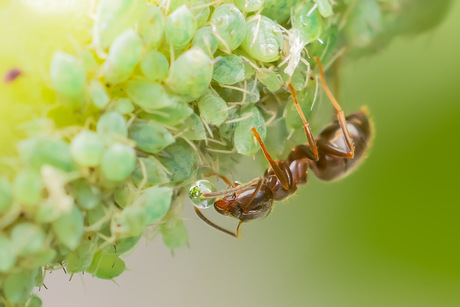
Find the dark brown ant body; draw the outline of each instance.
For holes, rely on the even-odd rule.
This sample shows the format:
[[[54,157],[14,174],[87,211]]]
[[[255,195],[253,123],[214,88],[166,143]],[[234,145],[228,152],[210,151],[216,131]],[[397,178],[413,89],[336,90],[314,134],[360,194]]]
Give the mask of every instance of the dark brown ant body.
[[[307,173],[310,168],[319,179],[328,181],[340,178],[345,176],[362,162],[372,136],[372,126],[364,111],[357,112],[345,117],[339,105],[330,92],[325,81],[324,73],[319,59],[315,58],[318,64],[324,89],[337,111],[337,120],[322,130],[316,140],[312,136],[309,126],[300,109],[292,85],[288,84],[291,90],[294,102],[303,121],[308,143],[296,146],[290,153],[287,159],[274,161],[267,151],[256,129],[252,128],[253,133],[259,143],[266,158],[270,164],[263,177],[255,179],[245,185],[234,185],[226,177],[220,176],[231,188],[221,192],[201,194],[206,198],[220,198],[214,202],[214,208],[220,214],[233,217],[239,220],[236,232],[229,231],[211,222],[195,206],[195,211],[200,218],[213,227],[235,237],[241,237],[240,226],[245,222],[266,217],[272,210],[273,201],[281,201],[296,192],[297,186],[307,183]]]

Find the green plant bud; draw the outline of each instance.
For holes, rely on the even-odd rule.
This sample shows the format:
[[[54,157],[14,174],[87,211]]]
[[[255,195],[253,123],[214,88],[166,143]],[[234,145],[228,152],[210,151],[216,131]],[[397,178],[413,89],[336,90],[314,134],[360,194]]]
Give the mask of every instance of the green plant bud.
[[[319,13],[325,18],[329,17],[333,15],[333,11],[332,6],[329,0],[315,0],[315,1],[318,6]]]
[[[108,246],[104,251],[105,254],[115,254],[119,256],[123,255],[124,254],[134,248],[141,238],[143,234],[139,234],[141,235],[122,238],[118,240],[117,240],[115,244],[113,245]]]
[[[84,95],[86,84],[86,74],[81,62],[71,55],[60,51],[56,51],[52,59],[50,69],[50,75],[53,87],[62,97],[72,99],[80,100]]]
[[[245,36],[246,30],[246,23],[243,15],[239,9],[234,4],[225,4],[216,8],[210,19],[212,31],[218,40],[219,49],[227,53],[229,53],[240,46]]]
[[[20,256],[26,256],[37,252],[45,247],[45,234],[41,228],[34,224],[30,223],[22,223],[15,225],[11,231],[11,241],[15,250],[16,254]]]
[[[147,189],[143,192],[142,196],[144,199],[143,207],[146,218],[146,225],[150,225],[162,219],[167,213],[170,207],[173,189],[169,187],[154,187]]]
[[[145,167],[147,177],[146,184],[148,186],[157,185],[165,183],[169,181],[168,177],[163,167],[153,160],[148,158],[141,158],[139,159]],[[136,167],[132,175],[133,180],[137,185],[143,180],[143,176],[142,169],[139,162]],[[125,207],[119,204],[117,200],[117,202],[120,206]]]
[[[193,15],[190,11],[185,4],[184,4],[172,12],[167,18],[165,26],[165,31],[166,41],[170,44],[177,49],[181,49],[185,48],[192,39],[197,29],[197,25],[195,19]]]
[[[69,249],[71,250],[75,250],[79,244],[83,233],[84,223],[82,214],[76,206],[73,206],[71,211],[63,214],[55,221],[52,224],[54,231],[59,242]]]
[[[37,223],[43,223],[43,224],[52,222],[59,218],[61,214],[61,209],[54,204],[55,203],[51,201],[47,199],[47,200],[42,201],[35,212],[34,219]]]
[[[263,6],[264,2],[264,0],[235,0],[234,2],[235,4],[241,11],[246,12],[253,12],[258,10]]]
[[[26,307],[42,307],[42,301],[38,296],[34,295],[32,295],[27,302],[25,306]]]
[[[170,107],[164,108],[159,111],[162,111],[155,114],[143,113],[139,113],[139,118],[144,119],[153,120],[157,122],[169,125],[176,125],[182,122],[187,118],[193,113],[193,109],[190,108],[187,104],[180,102],[176,102]],[[172,101],[175,101],[170,97],[169,99]]]
[[[158,157],[159,161],[171,172],[170,178],[173,184],[179,184],[184,183],[187,179],[191,178],[196,171],[196,166],[198,158],[196,153],[192,147],[185,141],[179,138],[175,143],[171,145],[164,150],[165,155]]]
[[[118,237],[123,237],[136,236],[142,234],[145,229],[147,217],[144,209],[140,207],[136,206],[128,206],[121,211],[113,215],[112,220],[110,225],[112,234]]]
[[[8,212],[12,205],[12,201],[11,186],[9,182],[6,178],[2,177],[0,177],[0,215],[4,214]]]
[[[274,92],[278,91],[282,86],[283,85],[283,81],[279,75],[275,72],[272,70],[265,69],[261,69],[261,70],[256,72],[256,76],[259,81],[264,85],[266,86],[269,91]]]
[[[93,209],[99,205],[101,201],[101,192],[99,188],[89,185],[86,180],[79,180],[73,183],[73,193],[72,193],[75,197],[76,203],[81,209],[89,210]]]
[[[111,254],[105,254],[101,252],[97,252],[94,256],[91,264],[86,271],[99,278],[104,279],[112,279],[120,275],[126,268],[124,261],[120,259],[117,255]]]
[[[128,135],[127,127],[126,122],[124,118],[120,113],[116,112],[110,112],[102,115],[99,119],[97,125],[97,132],[100,137],[104,137],[118,135],[123,137],[127,137]]]
[[[219,96],[210,91],[204,95],[199,99],[197,104],[199,109],[200,115],[207,123],[218,126],[222,124],[226,120],[228,116],[228,107],[225,101]]]
[[[153,80],[163,80],[167,76],[169,68],[169,63],[166,57],[161,53],[157,51],[153,50],[145,54],[140,63],[142,72],[148,79]]]
[[[192,141],[195,140],[204,140],[206,137],[206,132],[203,123],[200,118],[199,116],[194,113],[191,116],[186,119],[182,125],[178,126],[178,129],[184,132],[180,135],[187,139]]]
[[[13,183],[13,195],[16,200],[21,204],[27,207],[31,207],[37,204],[41,196],[43,185],[39,173],[34,171],[29,170],[25,170],[17,173]]]
[[[67,256],[65,261],[67,270],[68,273],[72,274],[81,272],[87,269],[91,264],[93,259],[93,255],[94,255],[97,249],[97,240],[95,234],[89,233],[91,234],[85,234],[80,244],[77,249],[68,255]]]
[[[231,85],[236,83],[245,79],[245,67],[242,59],[238,56],[234,54],[230,54],[232,55],[221,56],[219,60],[214,64],[213,79],[222,84]]]
[[[121,181],[127,178],[131,174],[134,169],[136,160],[136,156],[134,150],[130,147],[120,143],[115,143],[108,148],[103,154],[101,166],[102,171],[104,175],[108,180],[115,181]]]
[[[52,138],[53,137],[42,136],[44,137],[37,137],[21,141],[18,145],[18,150],[23,161],[34,169],[38,171],[45,165],[49,165],[67,172],[75,170],[76,166],[71,155],[69,144],[61,140]]]
[[[12,304],[18,304],[25,303],[29,297],[34,286],[34,282],[37,271],[35,270],[27,270],[15,273],[12,273],[6,277],[3,286],[3,293],[7,301]]]
[[[116,100],[115,100],[114,104],[117,112],[124,115],[132,113],[134,111],[134,107],[130,99],[126,98],[120,98]]]
[[[255,17],[248,20],[245,38],[242,44],[242,49],[255,59],[262,62],[272,62],[278,60],[282,48],[284,43],[281,30],[278,24],[274,21],[264,16],[260,15],[260,19]]]
[[[171,106],[173,102],[171,99],[169,99],[163,86],[158,83],[153,82],[145,80],[135,80],[133,81],[129,81],[127,85],[127,92],[132,101],[146,111],[159,109]]]
[[[257,130],[263,141],[266,136],[266,132],[265,121],[257,107],[253,106],[250,106],[241,111],[240,117],[246,117],[253,113],[249,117],[237,123],[234,135],[234,143],[238,153],[248,156],[252,156],[260,149],[260,145],[254,141],[254,136],[251,130],[253,127]]]
[[[89,86],[89,90],[91,98],[93,103],[98,109],[102,109],[106,107],[110,100],[110,97],[109,97],[103,84],[99,81],[95,80],[91,80]]]
[[[322,19],[320,15],[316,9],[312,10],[315,4],[311,2],[302,2],[295,7],[294,13],[292,17],[292,21],[293,27],[299,31],[300,38],[304,44],[307,44],[318,39],[320,36],[323,29],[323,23]]]
[[[142,41],[137,33],[132,29],[130,29],[125,31],[117,37],[110,47],[108,59],[104,64],[105,77],[107,82],[113,84],[117,84],[125,81],[129,78],[140,59],[143,48]]]
[[[147,4],[144,13],[143,17],[140,22],[138,26],[138,30],[144,42],[149,48],[153,48],[157,46],[163,37],[165,24],[164,16],[160,8],[153,4]]]
[[[150,122],[143,122],[139,121],[132,124],[129,129],[129,137],[136,141],[136,146],[140,149],[146,152],[151,153],[156,153],[160,151],[174,142],[174,138],[170,132],[161,125]]]
[[[5,235],[1,234],[0,237],[0,272],[5,272],[9,271],[12,267],[16,260],[16,257],[15,248],[12,243]]]
[[[196,33],[193,39],[192,43],[192,47],[196,47],[201,49],[211,58],[212,58],[218,47],[218,41],[215,36],[213,36],[210,25],[209,27],[204,27],[199,29]]]
[[[91,131],[82,131],[72,139],[70,150],[71,154],[73,158],[79,165],[92,167],[96,166],[100,164],[101,160],[102,153],[104,149],[104,145],[102,140],[100,136],[96,133]]]
[[[213,71],[211,60],[200,48],[192,48],[177,58],[177,60],[171,64],[169,77],[167,78],[166,82],[173,92],[179,95],[195,99],[202,95],[206,90],[211,82]]]
[[[101,0],[98,7],[94,24],[95,34],[94,40],[99,43],[99,44],[102,49],[106,49],[118,35],[135,24],[139,19],[145,9],[145,0]]]
[[[188,233],[186,229],[182,220],[177,219],[175,220],[169,221],[163,224],[161,224],[160,229],[164,244],[172,251],[178,248],[185,247],[188,243]]]

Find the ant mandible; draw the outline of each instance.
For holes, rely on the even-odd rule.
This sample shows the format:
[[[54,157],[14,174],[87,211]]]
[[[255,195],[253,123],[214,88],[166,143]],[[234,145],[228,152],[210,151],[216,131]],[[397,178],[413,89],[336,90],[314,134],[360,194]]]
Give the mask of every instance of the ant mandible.
[[[303,122],[308,144],[302,144],[293,148],[286,160],[273,160],[267,151],[263,142],[255,128],[251,129],[270,165],[265,172],[263,177],[256,178],[245,184],[233,183],[222,175],[217,175],[228,184],[231,188],[224,191],[216,192],[212,184],[205,180],[199,180],[190,190],[190,197],[195,204],[194,208],[196,213],[204,222],[221,231],[237,238],[241,237],[241,225],[245,222],[266,217],[272,210],[273,201],[279,201],[286,198],[294,193],[299,185],[307,183],[307,173],[310,168],[319,179],[327,181],[340,178],[346,176],[363,161],[372,136],[372,125],[364,110],[346,116],[328,88],[321,63],[319,58],[315,57],[320,73],[322,86],[337,112],[337,120],[323,129],[315,140],[298,102],[292,85],[288,83],[295,106]],[[238,219],[239,223],[235,232],[230,231],[215,224],[205,217],[199,208],[204,209],[213,205],[218,213]]]

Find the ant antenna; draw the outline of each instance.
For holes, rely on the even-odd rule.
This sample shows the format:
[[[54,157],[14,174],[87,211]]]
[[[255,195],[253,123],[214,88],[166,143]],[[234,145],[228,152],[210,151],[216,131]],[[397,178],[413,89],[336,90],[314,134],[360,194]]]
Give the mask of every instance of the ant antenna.
[[[318,63],[318,67],[320,72],[321,81],[323,88],[330,100],[337,112],[337,118],[340,126],[344,135],[347,145],[350,150],[346,157],[349,158],[354,158],[354,147],[348,131],[347,124],[344,114],[339,104],[330,91],[327,85],[322,65],[320,60],[318,57],[314,57],[314,60]]]

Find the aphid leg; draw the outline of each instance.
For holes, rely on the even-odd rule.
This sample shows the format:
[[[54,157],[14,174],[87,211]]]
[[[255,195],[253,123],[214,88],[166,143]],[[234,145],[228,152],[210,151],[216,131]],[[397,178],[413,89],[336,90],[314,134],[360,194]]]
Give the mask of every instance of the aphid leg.
[[[348,131],[347,124],[343,111],[337,101],[332,94],[329,89],[326,82],[324,72],[319,58],[315,56],[314,60],[318,63],[318,67],[320,71],[321,82],[324,90],[326,93],[337,112],[337,118],[345,138],[349,151],[346,156],[346,158],[354,158],[354,146]]]
[[[255,128],[251,128],[252,131],[254,135],[259,143],[261,147],[265,157],[268,161],[272,168],[275,173],[275,174],[280,181],[283,186],[286,190],[289,190],[289,181],[286,175],[285,174],[278,165],[271,157],[266,149],[266,148],[260,136],[256,130]]]
[[[240,229],[242,222],[240,221],[237,228],[236,232],[232,232],[222,227],[217,225],[204,216],[203,214],[198,208],[194,207],[194,210],[198,217],[202,220],[207,224],[212,227],[222,232],[232,236],[236,238],[240,238],[241,237],[241,233]]]
[[[303,121],[305,133],[309,144],[315,156],[315,161],[317,161],[319,157],[318,154],[318,148],[315,140],[312,134],[309,124],[306,119],[299,104],[296,96],[295,91],[291,83],[286,84],[289,88],[294,101],[294,104],[298,113]]]

